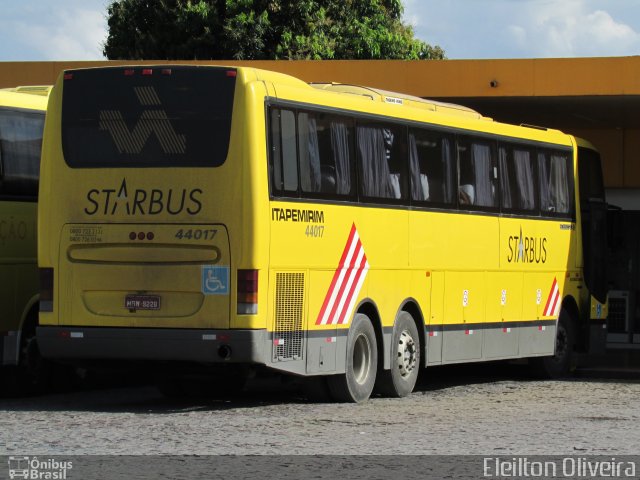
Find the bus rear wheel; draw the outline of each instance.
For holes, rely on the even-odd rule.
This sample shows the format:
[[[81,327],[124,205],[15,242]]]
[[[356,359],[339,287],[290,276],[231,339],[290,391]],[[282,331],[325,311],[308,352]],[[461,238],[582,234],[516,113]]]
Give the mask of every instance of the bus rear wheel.
[[[377,368],[377,347],[374,327],[369,318],[363,314],[356,314],[348,334],[346,364],[346,370],[344,374],[330,376],[327,380],[330,391],[334,399],[338,401],[359,403],[365,401],[370,397],[375,383]]]
[[[50,389],[52,385],[53,365],[41,356],[36,337],[37,313],[32,312],[27,317],[21,331],[20,338],[18,365],[14,367],[5,367],[10,373],[10,378],[8,390],[9,394],[14,396],[19,395],[30,395],[41,394]]]
[[[554,355],[552,356],[535,358],[531,360],[534,374],[539,377],[549,379],[560,378],[568,376],[571,372],[573,367],[573,353],[575,342],[575,333],[574,326],[571,315],[567,309],[563,307],[561,309],[557,325]]]
[[[401,312],[394,326],[392,338],[391,363],[389,370],[381,370],[376,385],[376,390],[385,396],[402,398],[410,394],[415,387],[420,367],[421,353],[419,333],[413,318],[408,312]]]

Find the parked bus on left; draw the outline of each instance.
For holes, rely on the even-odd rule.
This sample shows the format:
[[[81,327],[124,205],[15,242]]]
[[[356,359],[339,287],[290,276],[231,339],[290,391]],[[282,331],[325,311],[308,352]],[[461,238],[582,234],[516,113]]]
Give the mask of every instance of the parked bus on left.
[[[0,363],[2,370],[1,394],[32,393],[45,388],[49,378],[49,370],[40,359],[38,348],[35,339],[35,329],[38,317],[39,287],[36,247],[37,203],[41,145],[48,98],[51,87],[43,86],[30,86],[0,89]]]

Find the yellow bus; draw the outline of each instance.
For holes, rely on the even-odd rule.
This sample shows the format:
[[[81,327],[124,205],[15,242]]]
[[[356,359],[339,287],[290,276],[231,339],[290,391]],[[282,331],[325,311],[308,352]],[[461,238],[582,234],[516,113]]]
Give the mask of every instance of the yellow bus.
[[[413,390],[420,367],[462,362],[537,357],[539,370],[556,376],[569,370],[572,351],[588,348],[592,339],[603,336],[604,262],[587,254],[602,247],[604,199],[598,154],[594,149],[559,131],[497,123],[467,108],[361,87],[332,84],[308,84],[286,75],[246,67],[174,66],[136,66],[65,71],[51,93],[44,142],[40,195],[51,200],[40,204],[38,253],[42,284],[38,338],[43,356],[58,360],[100,363],[141,362],[163,373],[208,368],[226,380],[213,381],[220,388],[248,369],[263,369],[312,378],[336,400],[361,402],[375,390],[384,395],[405,396]]]
[[[39,292],[36,253],[36,219],[40,154],[47,102],[47,96],[51,87],[35,87],[0,88],[0,312],[0,357],[4,379],[0,388],[1,393],[14,393],[17,389],[32,388],[44,382],[34,341],[38,314],[38,300]]]

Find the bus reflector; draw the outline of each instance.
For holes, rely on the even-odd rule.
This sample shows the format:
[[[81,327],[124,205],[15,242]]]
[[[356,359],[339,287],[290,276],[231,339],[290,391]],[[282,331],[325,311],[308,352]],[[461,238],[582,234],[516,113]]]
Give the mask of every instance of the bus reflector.
[[[53,312],[53,268],[39,268],[40,286],[40,312]]]
[[[151,69],[143,69],[142,71],[142,75],[151,75],[153,74],[153,70]]]
[[[236,77],[237,75],[237,71],[235,70],[229,70],[226,72],[226,76],[229,77]]]
[[[172,70],[170,69],[162,69],[162,72],[161,70],[162,75],[170,75],[172,74]]]
[[[71,73],[67,73],[65,74],[64,75],[64,80],[72,80],[73,78],[73,74]]]
[[[237,314],[257,314],[258,294],[258,270],[238,270],[237,275]]]
[[[124,71],[124,75],[127,76],[133,76],[135,72],[134,69],[125,69]]]

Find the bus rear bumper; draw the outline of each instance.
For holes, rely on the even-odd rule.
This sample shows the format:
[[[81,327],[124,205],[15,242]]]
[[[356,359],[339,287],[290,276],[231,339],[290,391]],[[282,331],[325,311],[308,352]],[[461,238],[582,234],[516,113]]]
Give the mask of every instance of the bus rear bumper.
[[[108,328],[86,328],[45,326],[37,328],[37,340],[41,355],[46,358],[65,361],[98,360],[126,360],[196,362],[209,364],[222,363],[241,363],[264,364],[267,341],[267,330],[148,329]]]

